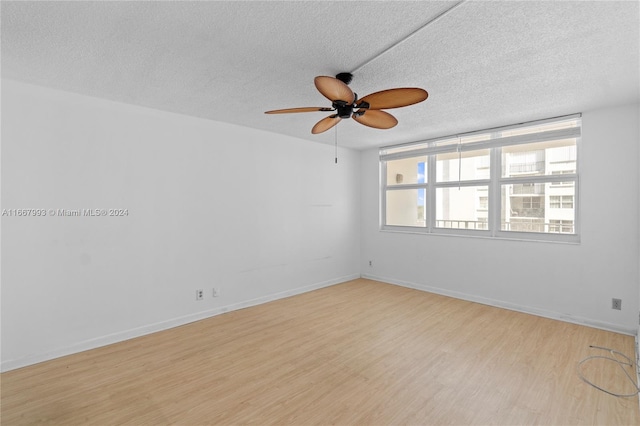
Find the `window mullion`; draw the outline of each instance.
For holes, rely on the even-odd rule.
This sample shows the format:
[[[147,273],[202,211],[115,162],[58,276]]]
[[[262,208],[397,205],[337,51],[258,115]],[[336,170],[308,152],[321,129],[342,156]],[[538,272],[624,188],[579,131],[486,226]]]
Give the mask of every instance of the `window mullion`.
[[[427,171],[428,175],[427,182],[427,201],[426,203],[428,208],[427,211],[427,226],[428,232],[432,232],[435,227],[436,207],[435,185],[436,179],[436,154],[428,155],[428,166]]]
[[[379,176],[380,180],[379,184],[382,189],[380,196],[379,213],[380,221],[379,226],[381,227],[386,225],[387,221],[386,215],[387,203],[386,195],[387,191],[387,178],[386,180],[387,172],[387,162],[383,160],[380,164],[380,174]]]
[[[489,187],[489,207],[488,218],[491,236],[495,236],[497,231],[501,229],[501,176],[502,174],[501,147],[495,147],[491,149],[490,156],[490,173],[491,177]]]
[[[477,180],[466,180],[460,181],[438,182],[433,185],[439,188],[449,188],[453,187],[453,188],[473,186],[486,186],[490,184],[490,179],[481,179]]]
[[[518,176],[504,177],[500,176],[499,178],[502,184],[523,183],[523,182],[530,183],[554,183],[569,181],[576,181],[577,175],[575,174],[565,174],[561,175],[550,175],[528,176]]]

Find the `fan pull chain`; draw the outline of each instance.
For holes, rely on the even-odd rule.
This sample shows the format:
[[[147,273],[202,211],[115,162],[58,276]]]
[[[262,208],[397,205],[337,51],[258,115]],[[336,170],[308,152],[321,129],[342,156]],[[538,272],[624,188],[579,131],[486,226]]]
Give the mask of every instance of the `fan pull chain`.
[[[459,166],[459,186],[458,188],[460,192],[461,188],[461,140],[459,136],[458,139],[458,144],[457,148],[459,159],[459,163],[458,168]]]
[[[338,132],[338,128],[339,127],[335,126],[335,145],[334,143],[335,149],[335,164],[339,163],[338,162],[338,153],[337,142],[338,138],[337,134]]]

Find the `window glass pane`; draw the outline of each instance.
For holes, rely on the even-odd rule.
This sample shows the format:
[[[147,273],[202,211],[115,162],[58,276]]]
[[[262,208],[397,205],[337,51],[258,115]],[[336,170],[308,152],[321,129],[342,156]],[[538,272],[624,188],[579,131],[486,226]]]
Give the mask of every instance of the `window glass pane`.
[[[464,180],[490,179],[490,160],[489,149],[481,150],[458,153],[458,152],[443,153],[436,156],[436,174],[438,182],[446,182]]]
[[[487,209],[488,201],[488,186],[470,186],[458,188],[436,188],[436,227],[441,228],[470,229],[479,229],[484,230],[488,229],[488,213]]]
[[[575,233],[573,225],[575,220],[575,186],[558,186],[551,183],[519,183],[502,185],[501,230],[506,231],[550,233]]]
[[[424,227],[426,226],[425,213],[425,201],[426,189],[417,189],[386,190],[386,225]]]
[[[427,160],[425,156],[402,159],[387,161],[387,177],[386,181],[388,185],[411,184],[422,183],[426,183],[426,168]]]
[[[502,177],[508,177],[534,176],[575,173],[576,167],[576,140],[573,138],[569,139],[502,147]]]

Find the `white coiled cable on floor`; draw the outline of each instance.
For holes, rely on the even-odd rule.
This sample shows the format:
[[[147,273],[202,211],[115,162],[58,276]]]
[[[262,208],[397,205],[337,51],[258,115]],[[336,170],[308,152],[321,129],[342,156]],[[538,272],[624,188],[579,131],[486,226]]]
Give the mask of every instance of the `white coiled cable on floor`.
[[[633,367],[633,363],[630,358],[618,351],[608,348],[590,345],[590,348],[598,349],[608,351],[611,355],[611,357],[602,355],[595,355],[587,357],[578,363],[577,368],[578,375],[582,381],[603,392],[618,397],[634,397],[640,393],[640,388],[625,368],[624,366]],[[581,366],[586,362],[595,359],[604,359],[612,361],[618,364],[625,374],[636,390],[636,392],[629,394],[617,394],[601,387],[593,383],[583,376],[581,369]],[[616,357],[617,354],[627,360],[623,361]]]

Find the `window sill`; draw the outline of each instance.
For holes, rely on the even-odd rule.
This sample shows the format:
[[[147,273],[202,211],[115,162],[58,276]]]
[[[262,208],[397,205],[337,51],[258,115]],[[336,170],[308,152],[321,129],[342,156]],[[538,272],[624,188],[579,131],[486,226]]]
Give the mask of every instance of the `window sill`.
[[[428,228],[392,226],[383,225],[378,231],[382,232],[404,234],[410,234],[431,236],[469,238],[510,241],[534,242],[539,243],[553,243],[558,244],[581,245],[580,235],[554,234],[544,234],[520,232],[508,232],[502,231],[494,233],[487,231],[451,229],[436,229],[429,231]]]

